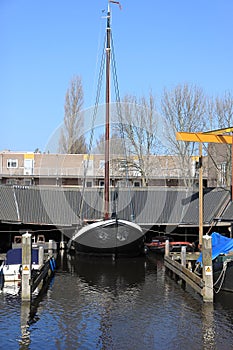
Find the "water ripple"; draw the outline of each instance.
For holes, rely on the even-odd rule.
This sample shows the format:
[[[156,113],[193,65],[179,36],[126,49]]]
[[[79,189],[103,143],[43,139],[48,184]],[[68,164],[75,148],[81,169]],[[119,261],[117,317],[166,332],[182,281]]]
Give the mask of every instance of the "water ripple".
[[[191,290],[184,290],[166,275],[162,261],[154,258],[152,262],[144,259],[117,262],[95,261],[72,259],[57,272],[54,280],[48,291],[39,303],[34,308],[26,322],[23,317],[20,297],[0,293],[0,321],[1,343],[0,348],[17,349],[38,349],[46,346],[46,350],[59,349],[118,349],[130,350],[153,349],[171,350],[180,349],[228,350],[232,348],[233,328],[233,311],[232,298],[220,296],[213,305],[204,304],[198,296]]]

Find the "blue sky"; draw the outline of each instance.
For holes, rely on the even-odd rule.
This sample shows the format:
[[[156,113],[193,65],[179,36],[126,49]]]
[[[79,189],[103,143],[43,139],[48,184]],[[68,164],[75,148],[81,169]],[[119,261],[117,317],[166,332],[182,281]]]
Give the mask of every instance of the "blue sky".
[[[0,74],[0,105],[1,127],[0,150],[33,151],[37,148],[44,150],[51,136],[64,119],[64,97],[72,76],[81,75],[84,89],[85,109],[91,107],[95,101],[96,83],[98,73],[97,60],[102,52],[105,23],[102,12],[107,6],[107,0],[0,0],[0,41],[1,45]],[[122,10],[116,5],[112,5],[112,25],[120,94],[148,95],[150,91],[159,98],[164,88],[171,89],[178,84],[188,82],[203,88],[209,96],[223,95],[225,91],[233,92],[233,46],[232,42],[233,32],[233,0],[148,0],[144,1],[134,0],[121,0]]]

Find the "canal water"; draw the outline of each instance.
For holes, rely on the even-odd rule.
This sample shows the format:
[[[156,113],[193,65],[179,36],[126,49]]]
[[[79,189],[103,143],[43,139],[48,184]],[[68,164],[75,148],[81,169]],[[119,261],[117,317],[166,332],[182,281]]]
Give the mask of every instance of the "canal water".
[[[139,350],[146,349],[183,349],[187,350],[212,349],[226,350],[233,349],[233,297],[230,293],[217,295],[214,304],[204,303],[198,295],[188,286],[185,290],[166,274],[162,259],[153,255],[140,258],[116,260],[83,258],[65,255],[58,258],[59,267],[46,292],[38,300],[34,299],[30,308],[27,303],[21,303],[21,299],[17,294],[4,292],[0,292],[0,349],[68,349],[105,349]]]

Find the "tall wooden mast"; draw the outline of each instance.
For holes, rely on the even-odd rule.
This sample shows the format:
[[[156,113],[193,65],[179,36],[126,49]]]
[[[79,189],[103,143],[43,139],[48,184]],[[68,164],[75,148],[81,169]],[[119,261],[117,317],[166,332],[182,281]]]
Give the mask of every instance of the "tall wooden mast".
[[[111,42],[110,11],[110,6],[108,2],[107,23],[106,31],[107,36],[106,43],[106,102],[106,109],[105,132],[105,168],[104,191],[104,219],[108,219],[109,217],[109,188],[110,184],[109,173],[109,153],[110,146],[109,148],[110,128],[110,70],[111,48]]]

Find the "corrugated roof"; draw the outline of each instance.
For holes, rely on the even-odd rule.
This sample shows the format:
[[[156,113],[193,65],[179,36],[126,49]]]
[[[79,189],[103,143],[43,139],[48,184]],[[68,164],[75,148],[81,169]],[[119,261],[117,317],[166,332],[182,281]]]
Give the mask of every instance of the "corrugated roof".
[[[117,191],[112,191],[111,195],[113,200],[111,203],[111,210],[117,212],[120,218],[131,220],[133,213],[136,222],[142,225],[151,225],[155,224],[168,225],[177,225],[181,224],[194,225],[198,225],[199,211],[199,197],[198,193],[191,190],[179,188],[167,188],[147,187],[149,188],[129,189],[125,189],[121,188]],[[40,224],[52,224],[58,226],[70,226],[79,222],[79,214],[82,194],[81,189],[31,187],[16,187],[0,186],[0,220],[5,221]],[[210,223],[222,210],[230,200],[230,192],[223,189],[208,189],[204,191],[204,223]],[[91,219],[97,219],[103,217],[103,188],[96,189],[91,188],[84,191],[83,212],[82,218]]]
[[[205,189],[204,194],[204,203],[203,222],[209,224],[211,223],[213,219],[217,217],[221,213],[224,207],[226,206],[230,199],[230,191],[220,188],[214,189]],[[192,193],[187,199],[189,202],[186,213],[183,217],[182,221],[185,225],[185,223],[193,224],[197,225],[199,220],[199,193]]]
[[[223,214],[221,218],[223,221],[227,221],[232,222],[233,220],[233,202],[230,202],[227,208]]]
[[[41,188],[21,188],[16,189],[16,196],[18,203],[20,216],[22,223],[50,224],[54,224],[59,226],[63,226],[70,225],[78,223],[77,212],[74,205],[75,197],[78,197],[79,191],[74,191],[72,196],[66,191],[59,188],[55,189]],[[70,202],[70,196],[72,200]]]
[[[14,190],[10,187],[0,187],[0,220],[2,221],[6,221],[15,222],[20,221],[17,204],[17,202],[15,198],[15,194]]]

